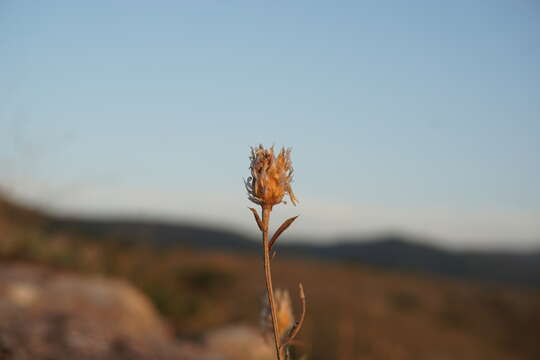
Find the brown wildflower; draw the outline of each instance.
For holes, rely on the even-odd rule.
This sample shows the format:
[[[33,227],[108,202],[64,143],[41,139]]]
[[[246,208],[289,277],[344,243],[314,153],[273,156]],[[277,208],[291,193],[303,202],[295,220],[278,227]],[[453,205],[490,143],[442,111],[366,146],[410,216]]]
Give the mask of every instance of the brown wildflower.
[[[266,150],[261,144],[257,147],[251,148],[250,165],[251,175],[245,183],[249,199],[253,202],[264,207],[271,207],[282,202],[286,193],[294,205],[296,205],[297,200],[292,190],[291,185],[293,177],[293,170],[290,155],[291,149],[282,148],[277,157],[274,155],[274,146]]]
[[[251,149],[250,164],[251,176],[244,181],[248,194],[249,199],[262,207],[261,216],[254,207],[250,209],[262,234],[263,260],[268,305],[267,309],[270,316],[263,316],[266,321],[270,320],[273,334],[277,360],[289,359],[289,349],[291,345],[302,326],[305,315],[305,297],[302,285],[299,284],[302,313],[299,321],[293,325],[294,319],[290,303],[290,298],[287,292],[277,291],[274,298],[271,268],[271,261],[275,255],[275,251],[269,256],[277,240],[290,225],[297,219],[298,215],[285,220],[270,239],[269,232],[269,226],[270,214],[274,205],[283,202],[283,198],[287,194],[295,206],[297,200],[291,188],[293,170],[290,155],[291,150],[282,148],[276,157],[274,153],[274,147],[266,149],[261,145]]]

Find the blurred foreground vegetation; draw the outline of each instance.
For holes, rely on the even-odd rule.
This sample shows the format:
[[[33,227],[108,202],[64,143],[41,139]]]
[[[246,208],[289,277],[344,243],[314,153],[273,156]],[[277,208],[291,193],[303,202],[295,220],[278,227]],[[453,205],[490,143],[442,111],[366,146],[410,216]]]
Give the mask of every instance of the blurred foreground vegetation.
[[[294,300],[298,279],[304,283],[308,304],[308,317],[297,350],[315,360],[340,359],[540,359],[538,336],[540,332],[540,292],[533,290],[522,290],[505,287],[488,287],[395,272],[387,272],[363,266],[314,261],[281,259],[278,254],[274,267],[276,286],[290,289]],[[47,216],[14,205],[0,198],[0,261],[39,263],[68,271],[99,274],[127,279],[149,296],[179,337],[197,339],[209,329],[236,322],[258,325],[264,286],[260,258],[254,255],[198,251],[186,248],[158,248],[131,242],[127,239],[111,237],[94,238],[73,232],[53,232],[47,229]]]

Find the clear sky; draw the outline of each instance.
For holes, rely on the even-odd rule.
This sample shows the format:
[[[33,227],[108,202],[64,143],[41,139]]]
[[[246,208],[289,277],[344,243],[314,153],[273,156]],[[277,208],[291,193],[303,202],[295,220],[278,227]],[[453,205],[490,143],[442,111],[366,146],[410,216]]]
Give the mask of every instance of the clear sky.
[[[192,1],[47,1],[1,0],[0,9],[0,182],[13,194],[64,212],[164,216],[170,219],[204,221],[245,231],[254,228],[241,178],[248,176],[249,147],[258,143],[291,146],[296,173],[294,188],[301,203],[295,208],[289,205],[276,208],[275,222],[295,213],[303,215],[289,234],[324,241],[337,235],[397,231],[427,236],[439,244],[454,247],[524,247],[540,245],[540,4],[536,0],[478,1]]]

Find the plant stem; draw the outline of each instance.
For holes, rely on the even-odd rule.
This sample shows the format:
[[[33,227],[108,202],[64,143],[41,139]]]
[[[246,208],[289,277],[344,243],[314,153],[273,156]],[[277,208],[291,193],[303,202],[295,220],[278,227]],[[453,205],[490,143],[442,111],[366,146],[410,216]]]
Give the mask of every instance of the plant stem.
[[[276,351],[277,360],[281,360],[281,356],[277,315],[273,290],[272,278],[270,265],[269,242],[268,236],[269,220],[271,209],[271,207],[263,206],[262,211],[262,219],[263,229],[262,233],[263,239],[264,264],[265,276],[267,290],[267,294],[270,307]]]

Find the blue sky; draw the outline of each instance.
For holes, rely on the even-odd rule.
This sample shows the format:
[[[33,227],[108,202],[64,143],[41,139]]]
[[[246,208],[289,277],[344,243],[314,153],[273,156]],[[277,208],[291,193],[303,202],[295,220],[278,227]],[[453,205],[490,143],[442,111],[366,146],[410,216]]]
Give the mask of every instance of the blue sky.
[[[301,202],[298,208],[280,207],[275,221],[291,214],[303,214],[290,236],[308,236],[318,242],[342,234],[402,231],[432,238],[439,244],[454,247],[527,247],[540,244],[540,5],[535,1],[349,1],[331,2],[303,1],[182,2],[108,1],[4,1],[0,3],[0,157],[3,186],[14,195],[63,212],[106,215],[116,213],[167,217],[173,220],[205,221],[250,232],[252,226],[241,178],[247,176],[249,147],[259,143],[292,146],[296,175],[294,187]]]

